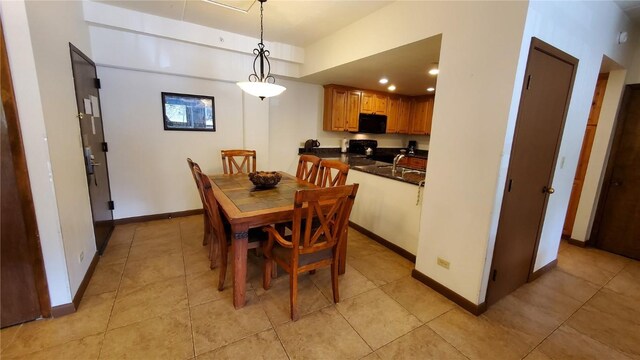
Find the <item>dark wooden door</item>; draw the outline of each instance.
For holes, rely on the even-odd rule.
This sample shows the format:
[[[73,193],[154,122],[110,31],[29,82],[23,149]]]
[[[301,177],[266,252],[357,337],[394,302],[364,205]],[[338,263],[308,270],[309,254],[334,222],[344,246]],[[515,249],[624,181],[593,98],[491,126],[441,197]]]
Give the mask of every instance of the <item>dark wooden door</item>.
[[[113,228],[112,202],[109,182],[106,152],[108,148],[104,138],[102,114],[98,89],[99,85],[95,64],[77,48],[70,44],[71,59],[79,118],[86,172],[92,211],[97,250],[102,254]]]
[[[0,153],[1,161],[0,176],[1,180],[0,189],[1,208],[0,213],[0,271],[1,275],[0,304],[0,328],[32,320],[37,318],[50,316],[50,303],[38,233],[27,168],[8,60],[1,24],[0,25],[0,45],[1,49],[0,68],[0,81],[2,106],[0,110]]]
[[[553,191],[551,184],[574,77],[577,60],[534,38],[530,50],[520,104],[496,239],[486,301],[489,306],[527,282],[532,269],[548,198]]]
[[[608,251],[640,260],[640,84],[627,86],[623,100],[606,172],[600,201],[592,236],[595,240],[596,246]]]

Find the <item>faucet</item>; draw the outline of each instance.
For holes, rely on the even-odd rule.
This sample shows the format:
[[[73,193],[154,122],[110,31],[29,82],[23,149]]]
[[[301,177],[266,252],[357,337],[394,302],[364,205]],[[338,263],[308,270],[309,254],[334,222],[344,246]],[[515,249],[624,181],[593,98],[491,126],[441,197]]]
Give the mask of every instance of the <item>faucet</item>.
[[[397,164],[401,159],[405,157],[405,152],[407,152],[403,149],[400,154],[396,155],[393,161],[392,174],[393,175],[395,176]]]

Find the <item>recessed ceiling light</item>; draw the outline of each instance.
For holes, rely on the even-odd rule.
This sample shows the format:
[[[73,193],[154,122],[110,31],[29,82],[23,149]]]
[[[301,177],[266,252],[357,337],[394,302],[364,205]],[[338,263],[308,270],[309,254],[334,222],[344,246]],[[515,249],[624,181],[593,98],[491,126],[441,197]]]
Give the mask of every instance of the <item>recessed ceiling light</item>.
[[[439,73],[439,69],[438,68],[435,68],[431,69],[427,72],[431,75],[437,75]]]
[[[432,92],[436,90],[435,89],[434,87],[430,87],[426,89],[428,92]]]
[[[381,78],[379,81],[380,84],[386,84],[388,83],[388,79],[386,78]]]
[[[396,86],[394,85],[390,85],[388,88],[389,91],[393,91],[396,90]]]

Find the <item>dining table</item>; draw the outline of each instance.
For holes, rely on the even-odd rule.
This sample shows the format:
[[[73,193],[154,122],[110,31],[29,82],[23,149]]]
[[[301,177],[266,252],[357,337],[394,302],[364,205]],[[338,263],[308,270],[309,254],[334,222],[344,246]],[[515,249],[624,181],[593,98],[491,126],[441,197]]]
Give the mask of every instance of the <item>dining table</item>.
[[[245,304],[248,244],[249,229],[293,221],[293,205],[295,192],[299,190],[318,188],[315,184],[302,180],[284,172],[279,172],[282,177],[281,181],[274,187],[266,188],[255,187],[246,173],[208,175],[211,181],[213,191],[222,213],[229,223],[231,228],[231,242],[233,269],[233,304],[236,309],[242,308]],[[339,261],[339,273],[344,274],[346,263],[346,233],[340,250]]]

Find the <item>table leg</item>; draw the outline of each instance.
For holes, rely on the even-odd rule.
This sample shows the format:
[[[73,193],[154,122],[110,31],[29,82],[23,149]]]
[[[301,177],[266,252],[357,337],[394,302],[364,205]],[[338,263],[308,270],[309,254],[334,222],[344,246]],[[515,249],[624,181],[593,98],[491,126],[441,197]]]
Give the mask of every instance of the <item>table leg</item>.
[[[248,226],[242,226],[232,225],[233,243],[232,247],[233,255],[233,265],[234,269],[233,286],[233,302],[236,309],[242,308],[245,304],[246,285],[247,263],[248,239]]]
[[[346,270],[346,258],[348,233],[349,232],[345,231],[343,237],[344,235],[344,238],[341,244],[339,251],[340,252],[339,257],[338,271],[339,275],[345,274]]]

